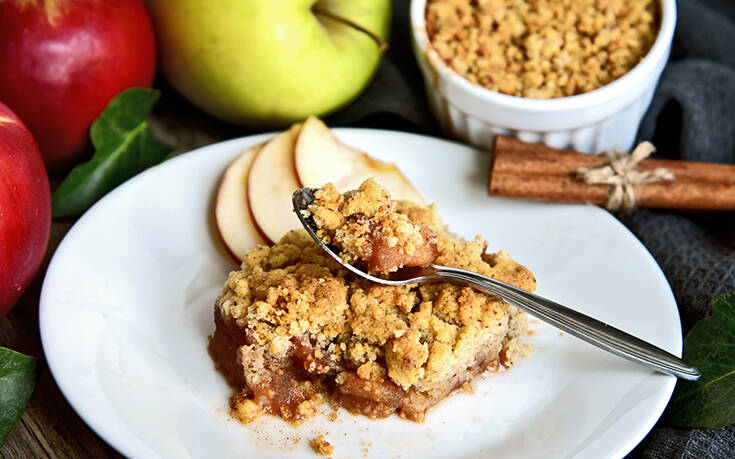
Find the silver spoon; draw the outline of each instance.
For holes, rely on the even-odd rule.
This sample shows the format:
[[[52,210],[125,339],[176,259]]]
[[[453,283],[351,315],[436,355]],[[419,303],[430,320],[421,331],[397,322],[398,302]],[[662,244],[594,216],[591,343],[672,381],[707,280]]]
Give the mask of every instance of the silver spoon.
[[[292,200],[294,209],[303,226],[320,247],[345,268],[359,276],[377,283],[395,286],[432,281],[443,280],[459,281],[484,292],[496,295],[508,303],[570,334],[602,349],[634,362],[648,366],[658,371],[689,380],[698,380],[702,373],[695,367],[689,365],[677,357],[653,345],[602,322],[550,300],[489,277],[466,270],[430,264],[427,268],[403,268],[393,274],[390,280],[373,276],[343,261],[334,250],[320,240],[315,231],[313,219],[306,216],[308,207],[314,200],[315,188],[302,188],[293,193]]]

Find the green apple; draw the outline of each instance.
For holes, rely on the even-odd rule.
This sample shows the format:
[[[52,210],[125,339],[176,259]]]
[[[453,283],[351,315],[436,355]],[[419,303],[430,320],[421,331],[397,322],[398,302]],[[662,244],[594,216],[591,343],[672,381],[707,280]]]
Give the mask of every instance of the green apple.
[[[217,117],[238,124],[265,126],[285,125],[313,114],[320,115],[333,111],[354,99],[367,84],[379,63],[383,44],[389,30],[391,10],[388,0],[146,0],[155,28],[162,68],[166,77],[178,91],[200,108]]]

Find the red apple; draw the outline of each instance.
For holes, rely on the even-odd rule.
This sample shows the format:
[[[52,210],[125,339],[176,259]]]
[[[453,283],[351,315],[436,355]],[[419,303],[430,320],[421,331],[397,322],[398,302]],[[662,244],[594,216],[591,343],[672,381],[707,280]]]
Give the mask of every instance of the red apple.
[[[30,283],[41,265],[46,249],[50,232],[51,214],[51,200],[49,183],[42,158],[34,138],[20,119],[4,104],[0,102],[0,318],[7,313]]]
[[[37,140],[45,162],[50,172],[57,172],[68,168],[84,158],[89,141],[88,132],[90,125],[117,93],[131,86],[150,86],[155,71],[155,45],[151,23],[141,0],[2,0],[0,6],[0,99],[24,120]]]

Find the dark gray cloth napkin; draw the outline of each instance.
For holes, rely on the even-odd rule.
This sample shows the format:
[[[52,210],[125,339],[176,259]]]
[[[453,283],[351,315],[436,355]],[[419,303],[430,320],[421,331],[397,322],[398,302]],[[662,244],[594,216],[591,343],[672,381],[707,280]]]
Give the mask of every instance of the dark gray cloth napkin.
[[[735,0],[679,0],[678,5],[678,22],[671,60],[664,73],[651,106],[640,127],[639,139],[653,141],[661,157],[735,164]],[[679,306],[684,333],[709,313],[712,296],[735,292],[735,214],[685,213],[642,210],[623,218],[623,222],[636,234],[660,264],[672,287]],[[408,0],[393,0],[393,20],[389,49],[374,80],[362,95],[346,107],[326,119],[331,126],[357,126],[412,131],[438,136],[443,135],[428,108],[421,75],[412,55]],[[164,95],[154,111],[152,125],[158,135],[186,149],[194,148],[220,140],[254,133],[246,128],[230,126],[206,116],[179,97],[161,80]],[[665,458],[735,458],[735,426],[720,430],[692,430],[671,428],[661,421],[632,453],[630,457]]]

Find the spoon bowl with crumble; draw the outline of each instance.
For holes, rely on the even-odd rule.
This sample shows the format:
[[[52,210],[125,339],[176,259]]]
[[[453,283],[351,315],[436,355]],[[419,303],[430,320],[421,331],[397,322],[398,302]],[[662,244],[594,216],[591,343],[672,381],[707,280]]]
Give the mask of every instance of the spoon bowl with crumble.
[[[605,323],[548,299],[489,276],[465,269],[435,264],[437,256],[437,234],[417,218],[409,218],[409,212],[396,210],[401,202],[393,202],[387,192],[374,181],[368,178],[358,189],[340,195],[330,183],[321,188],[302,188],[294,192],[292,199],[294,210],[306,231],[323,250],[347,270],[369,281],[390,286],[401,286],[441,281],[467,285],[486,294],[494,295],[522,311],[529,313],[561,330],[613,354],[682,379],[697,380],[701,375],[700,371],[677,357],[649,343]],[[502,252],[487,256],[502,257]],[[522,271],[516,270],[518,276],[524,275]]]

